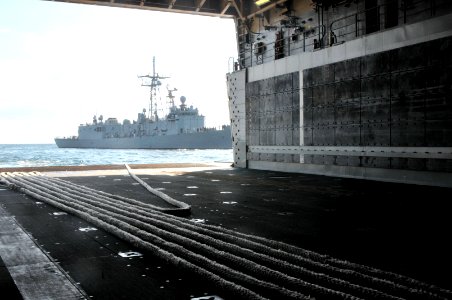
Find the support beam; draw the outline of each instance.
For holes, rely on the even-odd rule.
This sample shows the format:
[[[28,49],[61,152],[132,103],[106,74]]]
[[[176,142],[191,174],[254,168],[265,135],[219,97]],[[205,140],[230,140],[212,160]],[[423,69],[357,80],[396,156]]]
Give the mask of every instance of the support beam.
[[[169,5],[168,9],[172,9],[177,0],[169,0]]]
[[[278,5],[287,1],[288,0],[280,0],[278,1],[273,3],[251,14],[247,16],[247,19],[253,18],[256,15],[261,14],[273,8]]]
[[[167,7],[172,3],[168,2],[168,6],[163,7],[159,6],[152,5],[151,1],[142,0],[134,4],[121,3],[114,0],[107,1],[93,0],[45,0],[48,1],[55,1],[73,3],[95,5],[112,7],[129,8],[136,9],[138,8],[153,11],[157,11],[177,13],[197,15],[216,17],[225,18],[233,18],[236,16],[232,14],[220,14],[219,10],[210,9],[206,8],[205,11],[197,11],[195,7],[192,7],[192,10],[188,9],[175,9],[174,4],[177,0],[171,0],[174,1],[172,9]],[[205,0],[202,0],[198,3],[204,5]],[[201,6],[198,7],[201,9]],[[143,5],[140,4],[143,3]]]
[[[206,1],[207,0],[198,0],[197,3],[196,12],[199,12]]]
[[[240,9],[237,4],[235,0],[233,0],[232,3],[232,4],[237,12],[238,16],[240,19],[244,19]]]
[[[224,15],[231,5],[232,4],[231,1],[227,1],[226,5],[225,5],[220,14],[220,15]]]

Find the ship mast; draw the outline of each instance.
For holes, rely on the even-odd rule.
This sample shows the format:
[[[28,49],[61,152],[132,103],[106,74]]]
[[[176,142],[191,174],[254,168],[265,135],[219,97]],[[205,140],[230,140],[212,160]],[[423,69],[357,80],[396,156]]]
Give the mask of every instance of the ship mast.
[[[149,106],[148,117],[152,122],[152,114],[154,114],[154,119],[156,122],[158,118],[157,113],[157,90],[161,85],[161,79],[166,79],[171,77],[158,76],[160,75],[155,71],[155,57],[153,57],[153,70],[152,74],[137,76],[142,79],[142,81],[141,86],[145,86],[150,87],[150,101]]]

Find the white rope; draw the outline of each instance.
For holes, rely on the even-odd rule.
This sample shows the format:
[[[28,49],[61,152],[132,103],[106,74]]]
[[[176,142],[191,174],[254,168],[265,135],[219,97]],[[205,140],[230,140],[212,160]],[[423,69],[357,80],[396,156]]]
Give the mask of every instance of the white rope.
[[[284,290],[278,286],[288,285],[300,288],[304,288],[308,286],[312,289],[321,289],[313,285],[299,279],[270,268],[262,264],[260,268],[256,269],[254,265],[248,260],[242,257],[244,253],[241,248],[226,244],[213,239],[204,239],[199,235],[197,237],[202,239],[204,243],[198,242],[189,231],[182,232],[181,228],[164,226],[158,227],[152,224],[160,224],[152,219],[154,218],[145,217],[148,213],[142,215],[113,207],[109,205],[103,205],[88,199],[87,202],[91,203],[87,205],[90,210],[98,211],[104,215],[124,221],[131,225],[136,226],[138,235],[143,239],[143,234],[140,229],[154,233],[158,236],[151,235],[150,239],[155,243],[163,243],[158,240],[160,236],[167,240],[171,240],[184,247],[183,251],[191,249],[195,252],[203,255],[199,260],[204,260],[204,257],[210,257],[216,261],[226,260],[230,263],[235,262],[253,275],[278,284],[272,288]],[[377,291],[362,287],[350,284],[342,280],[330,277],[320,273],[316,273],[302,268],[297,268],[283,261],[276,260],[264,255],[255,254],[254,258],[260,258],[276,267],[283,265],[288,269],[298,269],[297,275],[302,275],[303,278],[307,277],[311,278],[316,277],[321,278],[334,284],[344,286],[350,289],[361,290],[360,292],[367,291],[367,293],[382,294]],[[78,203],[79,196],[60,190],[64,197],[73,198],[73,201]],[[228,248],[234,250],[229,253],[219,249]],[[44,188],[52,187],[44,182],[40,182]],[[94,205],[105,208],[106,209],[96,209]],[[210,265],[208,261],[204,261],[203,264]],[[162,247],[169,246],[166,242]],[[381,295],[387,298],[391,298],[387,295]],[[34,183],[36,179],[30,179]],[[184,236],[181,232],[186,234],[188,237]],[[238,253],[238,256],[232,253]],[[224,273],[225,269],[220,271]],[[294,294],[292,292],[287,294]]]
[[[111,202],[103,199],[101,204],[99,200],[84,199],[85,202],[104,208],[115,213],[114,217],[120,219],[126,218],[126,222],[149,232],[158,232],[159,236],[165,236],[169,238],[173,232],[179,235],[171,237],[184,246],[191,245],[197,253],[202,253],[207,257],[213,254],[215,260],[227,259],[230,261],[237,261],[243,265],[250,272],[256,271],[253,265],[243,258],[244,257],[262,265],[259,271],[255,276],[265,274],[267,280],[271,280],[283,286],[286,284],[299,287],[306,287],[307,283],[286,274],[291,273],[295,276],[311,279],[314,278],[319,281],[364,295],[373,294],[386,298],[391,298],[390,296],[373,289],[358,285],[317,272],[312,271],[289,263],[274,257],[250,251],[245,251],[241,248],[229,243],[210,238],[206,235],[201,235],[197,233],[177,227],[168,225],[163,222],[156,220],[152,213],[146,212],[140,212],[132,209],[128,206],[122,206],[118,203]],[[81,193],[77,191],[69,191],[64,187],[60,187],[58,192],[65,196],[77,199],[83,196],[89,196],[90,193]],[[44,188],[52,188],[43,177],[31,177],[27,178],[30,182],[39,184]],[[101,211],[106,215],[111,215],[106,211]],[[230,253],[237,253],[238,257]],[[219,253],[217,249],[223,249]],[[59,182],[64,185],[64,181]]]
[[[102,192],[59,179],[28,173],[0,173],[0,180],[6,183],[10,188],[17,189],[27,194],[80,217],[126,240],[143,249],[156,251],[161,258],[195,272],[236,298],[258,299],[265,296],[274,299],[308,299],[310,295],[317,298],[338,299],[402,299],[446,299],[452,296],[450,291],[431,286],[408,277],[340,260],[286,244],[251,235],[247,235],[212,225],[196,224],[186,219],[167,214],[151,205],[134,200]]]
[[[87,210],[77,204],[72,203],[65,196],[57,197],[45,192],[45,189],[37,189],[30,183],[22,179],[25,177],[17,174],[8,174],[2,173],[0,179],[10,188],[26,194],[34,198],[49,204],[55,207],[79,217],[99,228],[117,236],[139,248],[150,251],[159,258],[175,266],[194,272],[209,282],[215,283],[218,288],[224,290],[240,299],[266,299],[252,291],[234,283],[226,280],[219,276],[200,267],[196,264],[194,264],[156,246],[152,243],[144,241],[134,234],[120,228],[101,219],[102,215],[94,211]]]
[[[191,206],[183,202],[174,199],[162,192],[152,188],[132,172],[132,170],[126,163],[125,166],[129,173],[131,177],[139,183],[147,190],[153,194],[159,197],[168,203],[174,206],[178,207],[182,210],[190,211],[191,207]]]

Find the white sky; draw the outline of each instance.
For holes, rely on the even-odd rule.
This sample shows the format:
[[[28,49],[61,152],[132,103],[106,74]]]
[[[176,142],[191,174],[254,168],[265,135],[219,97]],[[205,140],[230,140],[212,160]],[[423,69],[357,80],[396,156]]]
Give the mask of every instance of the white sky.
[[[163,83],[162,88],[166,93],[166,83],[177,88],[176,99],[183,95],[187,97],[187,104],[196,106],[206,117],[206,126],[218,126],[229,122],[226,86],[226,74],[231,68],[229,58],[237,56],[234,20],[169,13],[33,0],[0,0],[0,143],[53,143],[53,137],[76,135],[79,124],[93,121],[92,116],[102,114],[104,118],[115,117],[120,121],[127,118],[133,120],[143,108],[148,108],[149,89],[141,86],[141,82],[136,76],[152,73],[152,57],[156,56],[156,70],[160,75],[171,76],[170,81]]]

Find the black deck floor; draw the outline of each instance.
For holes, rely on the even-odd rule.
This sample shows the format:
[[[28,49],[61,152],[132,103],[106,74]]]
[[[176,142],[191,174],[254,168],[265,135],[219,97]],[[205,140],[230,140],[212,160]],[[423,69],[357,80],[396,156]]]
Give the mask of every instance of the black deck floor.
[[[165,193],[192,206],[192,214],[187,218],[204,219],[208,223],[289,243],[303,248],[405,275],[452,290],[449,272],[452,268],[452,246],[449,241],[452,234],[452,220],[450,216],[452,205],[452,189],[387,183],[320,176],[239,169],[214,170],[208,171],[188,172],[173,176],[165,175],[139,175],[142,179],[154,188],[164,188]],[[46,204],[36,204],[35,200],[12,191],[3,191],[0,195],[0,205],[13,216],[62,267],[94,299],[185,299],[218,293],[214,288],[206,285],[191,274],[186,274],[154,258],[152,253],[146,253],[101,230],[82,232],[77,229],[91,225],[71,215],[53,215],[57,210]],[[129,176],[85,176],[63,178],[69,181],[111,193],[157,204],[148,193]],[[0,259],[0,291],[9,291],[17,296],[17,292]],[[137,250],[145,255],[141,257],[123,258],[117,255],[119,251]]]

